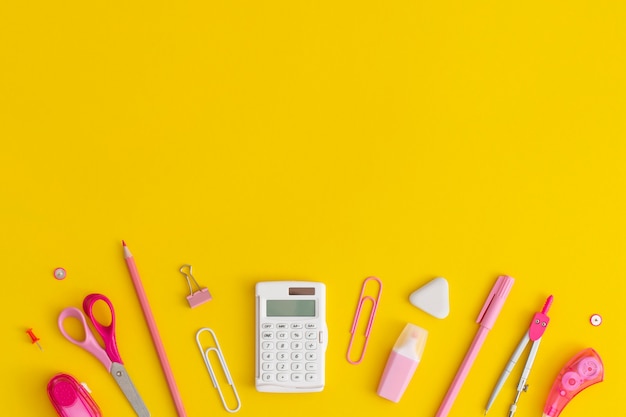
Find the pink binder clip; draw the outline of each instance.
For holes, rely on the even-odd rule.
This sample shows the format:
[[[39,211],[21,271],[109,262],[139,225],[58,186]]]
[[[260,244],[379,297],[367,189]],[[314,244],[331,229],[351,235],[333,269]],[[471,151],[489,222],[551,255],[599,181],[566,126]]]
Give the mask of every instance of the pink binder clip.
[[[359,364],[363,359],[368,343],[371,330],[382,292],[382,281],[378,278],[374,276],[370,276],[363,281],[358,303],[350,333],[351,333],[348,349],[346,356],[347,361],[351,364]],[[351,352],[363,304],[367,301],[371,301],[372,305],[364,337],[365,337],[361,352],[359,355],[358,359],[354,360],[350,357],[352,356]],[[369,295],[364,296],[367,284],[371,280],[378,282],[378,289],[376,298]]]
[[[210,301],[212,297],[210,293],[206,287],[200,287],[200,286],[195,279],[192,274],[192,265],[186,264],[180,267],[180,271],[185,277],[189,286],[190,294],[186,297],[189,304],[192,309],[206,302]],[[194,291],[192,284],[193,283],[197,289]],[[184,270],[187,269],[187,272]]]

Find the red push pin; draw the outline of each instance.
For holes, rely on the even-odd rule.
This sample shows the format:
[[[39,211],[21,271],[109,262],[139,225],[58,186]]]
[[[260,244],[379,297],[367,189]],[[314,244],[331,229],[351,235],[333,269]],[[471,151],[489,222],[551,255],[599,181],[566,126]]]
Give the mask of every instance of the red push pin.
[[[42,352],[43,350],[41,346],[38,342],[40,339],[35,335],[34,334],[32,328],[29,328],[26,332],[30,337],[33,344],[37,344],[37,345]]]

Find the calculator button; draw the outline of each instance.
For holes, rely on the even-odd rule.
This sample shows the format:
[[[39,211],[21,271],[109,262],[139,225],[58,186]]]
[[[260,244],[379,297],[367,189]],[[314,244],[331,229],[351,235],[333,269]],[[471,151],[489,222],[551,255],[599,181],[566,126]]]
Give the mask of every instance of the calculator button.
[[[325,336],[321,326],[315,322],[297,321],[299,322],[266,322],[260,324],[260,341],[259,345],[260,377],[263,382],[268,383],[295,384],[310,383],[314,384],[319,383],[323,375],[320,371],[321,367],[319,362],[322,344]]]

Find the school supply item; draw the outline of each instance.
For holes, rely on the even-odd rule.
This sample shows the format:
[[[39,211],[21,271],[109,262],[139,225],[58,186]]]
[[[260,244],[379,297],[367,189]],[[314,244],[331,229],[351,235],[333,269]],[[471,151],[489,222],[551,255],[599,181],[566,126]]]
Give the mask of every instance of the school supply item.
[[[587,348],[572,357],[561,370],[553,384],[545,405],[544,410],[543,417],[558,417],[569,402],[578,394],[585,389],[592,385],[603,381],[604,373],[604,367],[601,359],[597,352],[591,348]]]
[[[78,382],[75,378],[68,374],[61,373],[54,376],[49,382],[47,386],[47,392],[50,400],[57,413],[61,417],[102,417],[100,409],[87,390],[83,385]]]
[[[516,410],[518,401],[522,392],[527,392],[528,386],[526,383],[538,350],[540,342],[550,320],[547,313],[553,301],[553,297],[551,294],[547,299],[541,311],[535,313],[528,329],[509,360],[494,389],[489,399],[485,411],[486,415],[503,385],[516,364],[521,354],[531,340],[532,345],[520,379],[517,386],[517,393],[509,412],[508,417],[512,417]]]
[[[256,283],[256,361],[255,384],[257,391],[282,393],[313,392],[323,391],[325,380],[325,356],[328,334],[326,319],[326,289],[324,284],[316,282],[296,281],[270,281]]]
[[[437,277],[415,291],[410,295],[409,299],[412,305],[437,318],[442,319],[447,317],[450,311],[449,300],[449,288],[447,280],[442,277]]]
[[[592,326],[596,327],[602,324],[602,316],[598,314],[593,314],[590,318],[589,320]]]
[[[386,364],[377,392],[380,396],[396,403],[400,400],[415,372],[420,362],[424,349],[427,340],[428,332],[424,329],[408,322],[394,345]]]
[[[53,273],[54,277],[58,280],[63,280],[66,276],[67,274],[65,269],[61,267],[57,268],[53,271]]]
[[[43,349],[39,343],[39,339],[40,340],[33,332],[32,328],[30,328],[26,330],[26,332],[29,336],[31,340],[31,343],[37,345],[42,352],[43,350]]]
[[[447,416],[457,395],[469,372],[478,353],[484,342],[489,331],[493,326],[505,302],[515,280],[508,276],[499,276],[479,314],[476,322],[479,324],[479,329],[444,398],[436,414],[436,417],[443,417]]]
[[[371,276],[364,280],[361,289],[357,306],[350,333],[351,333],[348,349],[346,355],[347,361],[352,364],[359,364],[363,359],[366,350],[377,309],[381,297],[383,284],[379,278]],[[371,308],[369,317],[365,331],[363,345],[360,353],[358,359],[355,360],[351,359],[351,352],[361,312],[364,302],[371,302]],[[378,287],[376,298],[369,295],[364,295],[368,282],[376,282]]]
[[[159,358],[162,369],[166,377],[167,383],[179,417],[186,417],[186,413],[172,371],[162,342],[158,330],[154,317],[151,310],[147,296],[144,289],[133,257],[129,249],[124,241],[122,241],[125,260],[142,309],[148,327]]]
[[[188,264],[184,264],[179,270],[185,277],[189,287],[190,294],[186,298],[191,308],[194,308],[206,302],[210,301],[212,297],[210,293],[206,287],[200,287],[200,286],[195,279],[192,273],[192,266]],[[192,289],[195,285],[196,290]]]
[[[241,402],[237,391],[223,354],[216,336],[213,330],[209,328],[200,328],[196,334],[196,340],[197,344],[214,387],[217,389],[220,399],[225,410],[231,413],[237,412],[241,406]],[[210,361],[209,354],[213,351],[221,364],[222,371],[226,378],[228,384],[231,388],[237,405],[233,408],[229,408]],[[209,333],[212,339],[211,346],[205,349],[200,339],[202,334],[203,333]]]
[[[107,297],[101,294],[90,294],[83,300],[83,309],[85,313],[74,307],[69,307],[62,310],[58,318],[58,326],[63,336],[72,343],[89,352],[105,366],[128,400],[138,417],[150,417],[149,412],[126,371],[117,346],[115,333],[116,321],[115,311],[111,302]],[[69,318],[75,318],[79,320],[84,331],[84,340],[76,340],[64,329],[64,321]],[[106,327],[95,318],[93,311],[94,304],[99,301],[103,301],[108,307],[111,318],[110,324]],[[87,322],[85,314],[104,344],[104,349],[99,343]]]

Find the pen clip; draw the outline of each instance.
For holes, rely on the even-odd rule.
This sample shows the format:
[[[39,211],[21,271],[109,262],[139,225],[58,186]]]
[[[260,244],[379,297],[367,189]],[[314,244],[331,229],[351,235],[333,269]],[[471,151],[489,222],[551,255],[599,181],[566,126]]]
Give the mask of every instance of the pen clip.
[[[490,329],[493,325],[510,291],[514,282],[514,278],[503,275],[498,277],[498,278],[492,289],[481,310],[476,321],[478,323],[482,326]]]

